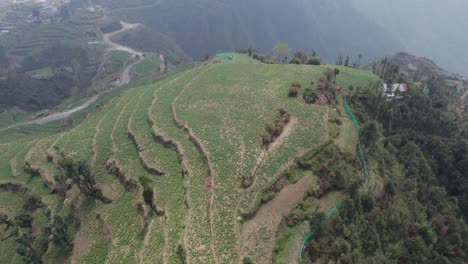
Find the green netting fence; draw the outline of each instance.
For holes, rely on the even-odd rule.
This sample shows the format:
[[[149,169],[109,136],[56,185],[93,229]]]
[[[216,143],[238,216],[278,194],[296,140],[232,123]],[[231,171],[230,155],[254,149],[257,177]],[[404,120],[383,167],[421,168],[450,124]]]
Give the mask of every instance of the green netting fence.
[[[344,100],[344,106],[348,116],[351,120],[358,134],[360,134],[360,128],[361,130],[359,123],[353,113],[348,103],[346,97]]]
[[[234,63],[237,55],[236,53],[220,53],[215,56],[223,60],[225,64]]]
[[[327,215],[325,219],[320,223],[319,227],[313,230],[308,233],[303,242],[300,249],[299,259],[299,263],[302,263],[302,256],[303,250],[308,242],[309,242],[321,227],[326,224],[331,217],[342,207],[344,201],[340,201]],[[369,174],[366,159],[363,151],[359,142],[358,149],[358,153],[363,167],[363,171],[365,176],[365,181],[363,185],[359,191],[364,192],[368,185],[368,178]],[[347,101],[346,97],[344,100],[344,107],[357,132],[359,137],[361,130],[361,128]]]

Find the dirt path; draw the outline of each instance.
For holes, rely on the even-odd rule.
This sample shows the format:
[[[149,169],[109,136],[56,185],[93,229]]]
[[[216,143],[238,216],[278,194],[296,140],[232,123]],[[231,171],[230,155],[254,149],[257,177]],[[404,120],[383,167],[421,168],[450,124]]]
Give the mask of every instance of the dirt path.
[[[306,176],[295,184],[290,185],[286,187],[277,194],[274,199],[259,208],[255,216],[244,224],[243,233],[242,253],[239,259],[239,263],[241,263],[243,258],[248,256],[252,259],[254,263],[270,263],[273,251],[275,235],[283,217],[288,214],[303,197],[312,182],[312,177]],[[272,241],[266,246],[259,247],[256,245],[263,244],[261,241]]]

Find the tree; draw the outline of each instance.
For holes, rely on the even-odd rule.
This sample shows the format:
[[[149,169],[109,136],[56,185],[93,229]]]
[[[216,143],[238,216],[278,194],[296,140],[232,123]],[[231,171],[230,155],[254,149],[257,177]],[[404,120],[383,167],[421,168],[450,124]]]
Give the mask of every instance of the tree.
[[[243,264],[253,264],[252,260],[248,257],[244,257],[243,262]]]
[[[310,58],[309,59],[307,62],[307,64],[312,65],[320,65],[321,63],[320,58],[316,56],[314,56]]]
[[[17,245],[16,250],[17,254],[21,256],[25,261],[27,263],[41,263],[41,261],[37,255],[33,247],[33,237],[31,233],[29,232],[25,232],[20,235],[17,240]]]
[[[19,226],[23,228],[31,228],[33,219],[30,211],[22,210],[16,215],[15,219],[15,223]]]
[[[380,130],[378,122],[374,120],[370,120],[372,121],[367,122],[363,128],[362,127],[360,138],[361,141],[366,147],[368,149],[372,148],[382,136],[382,134]]]
[[[300,60],[302,64],[306,64],[308,59],[308,56],[306,52],[302,51],[299,51],[294,54],[294,57]]]
[[[287,43],[278,43],[274,46],[273,50],[273,54],[277,61],[281,63],[286,63],[288,56],[289,52],[289,48]]]
[[[308,88],[304,90],[303,97],[304,101],[308,104],[310,104],[314,103],[318,96],[316,92],[309,88]]]
[[[358,54],[358,66],[360,66],[361,62],[361,60],[363,56],[362,54]]]
[[[339,55],[339,56],[336,63],[338,65],[343,65],[343,60],[342,55]]]
[[[77,170],[78,174],[73,178],[74,183],[77,184],[80,190],[89,195],[97,197],[101,197],[102,195],[99,190],[96,186],[95,175],[88,163],[81,161],[77,163]]]
[[[350,63],[350,58],[351,57],[347,56],[345,61],[344,66],[349,67]]]
[[[298,64],[296,65],[302,64],[302,61],[298,58],[294,58],[288,63],[291,64]]]
[[[50,228],[51,236],[53,242],[58,245],[62,245],[63,241],[67,246],[71,246],[72,244],[69,239],[67,235],[67,226],[66,226],[61,216],[55,215],[54,218],[53,222]]]
[[[249,56],[252,57],[255,52],[256,52],[256,48],[252,46],[250,46],[247,51]]]
[[[335,68],[334,71],[334,83],[336,83],[336,77],[340,74],[340,70],[337,68]]]

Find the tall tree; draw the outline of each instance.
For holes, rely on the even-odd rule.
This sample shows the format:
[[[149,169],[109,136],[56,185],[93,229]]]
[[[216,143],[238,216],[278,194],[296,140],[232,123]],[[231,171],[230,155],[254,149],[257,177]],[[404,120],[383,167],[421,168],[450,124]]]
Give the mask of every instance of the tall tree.
[[[339,55],[339,56],[336,63],[338,65],[343,65],[343,59],[342,55]]]
[[[307,53],[303,51],[299,51],[294,54],[294,57],[299,59],[300,60],[302,64],[306,64],[308,59]]]
[[[278,43],[274,46],[273,50],[273,54],[277,61],[281,63],[283,63],[287,62],[287,60],[289,53],[289,47],[287,43]]]
[[[347,56],[345,62],[344,61],[344,66],[349,67],[350,63],[350,58],[351,57]]]

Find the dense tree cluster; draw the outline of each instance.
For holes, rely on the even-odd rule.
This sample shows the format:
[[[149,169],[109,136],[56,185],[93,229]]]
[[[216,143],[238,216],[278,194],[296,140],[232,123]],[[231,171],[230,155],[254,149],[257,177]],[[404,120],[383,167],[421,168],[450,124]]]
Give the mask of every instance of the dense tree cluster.
[[[360,184],[356,182],[345,187],[349,196],[339,213],[328,222],[307,246],[306,250],[308,259],[325,263],[371,263],[375,262],[390,263],[466,263],[468,259],[468,227],[466,223],[468,208],[468,147],[466,131],[466,123],[460,122],[449,106],[455,99],[453,89],[436,78],[429,78],[417,87],[411,87],[401,100],[386,100],[377,88],[371,88],[367,91],[355,92],[349,100],[354,111],[362,125],[360,139],[368,160],[371,176],[378,184],[371,183],[369,190],[360,193]],[[312,229],[321,218],[309,205],[311,199],[306,199],[286,220],[291,226],[308,219]],[[401,77],[394,66],[380,65],[380,70],[383,76],[391,81]],[[323,164],[327,164],[326,159],[317,164],[309,166],[319,175],[335,175],[329,171],[322,171]],[[340,156],[334,153],[334,160],[343,160]],[[344,160],[348,167],[354,162]],[[331,189],[339,189],[337,185]],[[326,155],[328,149],[322,155]]]

